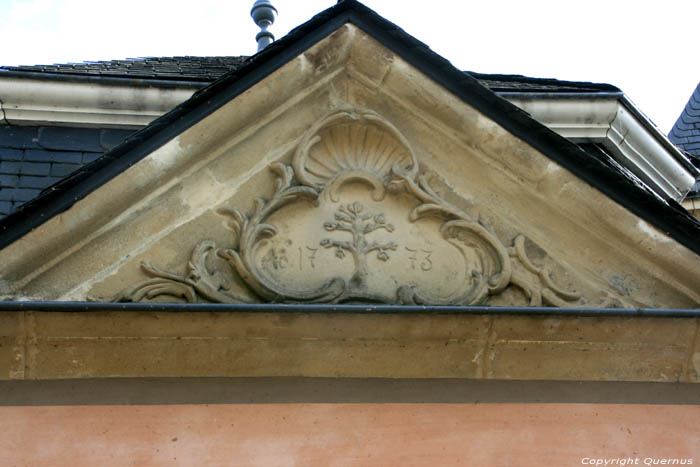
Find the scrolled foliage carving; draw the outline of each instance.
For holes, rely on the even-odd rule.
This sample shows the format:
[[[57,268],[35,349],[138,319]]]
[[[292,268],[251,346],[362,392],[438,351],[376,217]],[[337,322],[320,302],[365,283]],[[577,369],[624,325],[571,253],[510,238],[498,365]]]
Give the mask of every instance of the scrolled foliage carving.
[[[420,170],[418,159],[405,138],[393,125],[377,114],[366,109],[344,108],[333,112],[315,124],[304,134],[289,165],[277,162],[269,165],[275,176],[274,190],[269,198],[257,198],[249,215],[236,208],[218,211],[227,218],[232,237],[228,245],[218,246],[211,240],[200,241],[194,248],[184,274],[175,274],[144,263],[141,268],[149,278],[119,293],[112,301],[156,300],[165,296],[188,302],[246,303],[251,302],[429,304],[436,305],[472,305],[483,304],[509,287],[521,288],[532,306],[543,305],[566,306],[577,301],[581,296],[556,286],[548,271],[532,263],[525,252],[523,238],[516,238],[512,247],[506,248],[499,238],[465,212],[445,200],[431,186],[432,173]],[[287,206],[297,203],[305,209],[317,209],[322,200],[332,206],[333,219],[320,219],[318,229],[327,233],[316,246],[318,250],[332,252],[339,263],[347,256],[353,259],[353,273],[345,276],[332,275],[319,287],[302,291],[274,278],[260,264],[261,245],[276,238],[279,232],[271,217]],[[435,294],[408,281],[380,293],[368,287],[369,269],[391,267],[400,245],[391,237],[395,229],[392,218],[399,214],[382,212],[384,200],[389,195],[413,200],[403,222],[413,224],[429,219],[438,221],[437,235],[462,263],[460,285],[449,293]],[[369,208],[357,201],[342,201],[341,190],[349,182],[369,187],[373,208]],[[284,266],[284,259],[271,255],[271,263],[275,268]],[[427,255],[421,264],[424,272],[433,267]],[[231,286],[234,282],[245,285],[246,290]],[[374,262],[370,267],[368,260],[370,253]],[[514,270],[514,260],[521,266]]]

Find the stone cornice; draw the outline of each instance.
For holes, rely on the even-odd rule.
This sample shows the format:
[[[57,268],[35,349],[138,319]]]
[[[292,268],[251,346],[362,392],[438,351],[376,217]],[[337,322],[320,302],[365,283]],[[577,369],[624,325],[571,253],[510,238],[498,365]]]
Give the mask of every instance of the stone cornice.
[[[314,377],[453,378],[482,380],[617,381],[697,383],[700,377],[698,361],[697,318],[523,315],[494,314],[487,311],[481,314],[372,313],[244,312],[198,312],[196,305],[178,312],[142,312],[93,310],[85,312],[78,304],[74,311],[42,312],[18,305],[17,311],[0,312],[4,345],[0,347],[0,380],[37,380],[121,377]]]

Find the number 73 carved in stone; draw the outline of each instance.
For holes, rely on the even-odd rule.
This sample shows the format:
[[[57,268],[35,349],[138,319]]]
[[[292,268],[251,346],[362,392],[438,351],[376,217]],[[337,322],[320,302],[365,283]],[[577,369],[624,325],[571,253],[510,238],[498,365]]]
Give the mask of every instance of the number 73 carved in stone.
[[[383,229],[389,232],[393,232],[394,226],[386,221],[383,214],[367,213],[364,206],[358,202],[346,205],[341,205],[335,215],[335,222],[324,222],[324,228],[328,231],[344,231],[352,234],[352,241],[343,241],[325,238],[319,243],[326,248],[336,248],[335,254],[339,258],[344,258],[346,250],[353,258],[355,270],[349,282],[357,287],[365,286],[368,273],[366,255],[373,251],[377,251],[377,258],[382,261],[387,261],[389,257],[388,250],[396,250],[397,246],[395,242],[380,243],[367,241],[366,236],[379,229]]]

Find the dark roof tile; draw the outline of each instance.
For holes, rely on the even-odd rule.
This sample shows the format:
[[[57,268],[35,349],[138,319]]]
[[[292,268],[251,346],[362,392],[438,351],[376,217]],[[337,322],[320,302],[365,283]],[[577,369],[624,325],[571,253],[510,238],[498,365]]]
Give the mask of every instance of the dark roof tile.
[[[685,143],[684,145],[684,149],[688,152],[690,152],[695,153],[700,151],[700,138],[697,138],[699,139],[695,139],[693,142]]]
[[[121,143],[127,136],[133,133],[133,130],[104,129],[99,132],[99,143],[101,147],[105,150],[109,150]]]
[[[19,175],[0,174],[0,188],[12,188],[17,186],[19,181]]]
[[[38,148],[38,135],[36,127],[21,127],[9,125],[0,125],[0,148],[13,148],[17,149],[34,148]]]
[[[82,166],[82,164],[69,164],[53,163],[50,170],[50,175],[54,177],[64,177],[69,175],[74,172]]]
[[[100,152],[105,151],[100,144],[99,133],[91,128],[76,128],[54,127],[39,127],[39,145],[44,148],[55,150],[77,151]]]
[[[102,156],[102,154],[96,153],[83,153],[82,162],[84,164],[92,162],[98,159]]]
[[[687,106],[685,110],[685,114],[688,116],[695,118],[700,118],[700,107],[696,109],[691,106]]]
[[[695,156],[700,156],[700,82],[690,97],[688,102],[668,136],[671,141],[683,150]]]
[[[0,199],[0,217],[2,217],[12,212],[13,210],[13,204],[10,200],[6,201]],[[0,188],[0,195],[2,191]]]
[[[20,174],[22,167],[22,163],[20,162],[0,160],[0,173],[5,174]]]
[[[688,128],[694,128],[700,126],[700,121],[697,116],[695,116],[687,112],[684,112],[679,118],[679,120],[686,126],[686,130]]]
[[[28,175],[47,176],[50,171],[50,163],[38,162],[23,162],[21,165],[20,172],[18,172],[22,175]]]
[[[31,200],[37,197],[41,191],[40,189],[24,188],[17,189],[13,189],[11,192],[12,197],[12,201],[19,202],[23,203]]]
[[[13,161],[19,161],[23,159],[23,150],[19,149],[7,148],[0,148],[0,160]]]
[[[80,163],[82,158],[82,153],[73,151],[54,151],[30,149],[24,151],[23,160],[29,162],[48,162],[71,163]]]
[[[32,188],[43,189],[51,185],[60,179],[59,177],[36,176],[20,175],[18,182],[17,187],[22,188]]]
[[[682,131],[686,132],[694,128],[694,126],[692,122],[688,122],[686,119],[687,115],[683,114],[685,115],[680,116],[676,122],[675,126],[674,124],[674,129],[678,131]]]

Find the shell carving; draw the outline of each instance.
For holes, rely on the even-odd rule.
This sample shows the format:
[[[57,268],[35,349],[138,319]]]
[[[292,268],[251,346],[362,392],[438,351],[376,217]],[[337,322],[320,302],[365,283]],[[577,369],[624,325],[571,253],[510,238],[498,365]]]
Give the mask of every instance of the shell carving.
[[[320,190],[326,188],[330,197],[334,202],[338,200],[337,190],[342,184],[351,181],[369,183],[373,188],[373,199],[380,200],[385,196],[384,188],[392,173],[392,169],[397,169],[402,173],[416,175],[418,168],[417,159],[406,140],[396,128],[373,112],[366,110],[355,109],[351,110],[342,109],[331,114],[309,129],[303,138],[294,156],[293,165],[296,175],[302,183]]]
[[[419,172],[419,164],[409,144],[393,125],[369,109],[344,109],[334,111],[314,125],[304,134],[294,155],[291,167],[278,161],[269,166],[277,177],[270,198],[257,198],[250,213],[235,209],[218,211],[228,218],[233,238],[227,246],[220,247],[210,240],[202,240],[194,249],[183,275],[143,264],[142,269],[149,278],[119,293],[111,301],[141,301],[167,295],[188,302],[204,301],[231,303],[258,302],[333,303],[375,303],[451,305],[479,305],[511,286],[521,289],[531,306],[568,306],[585,302],[580,293],[557,286],[547,266],[534,264],[527,255],[524,235],[516,236],[510,249],[476,219],[447,201],[432,187],[430,171]],[[373,200],[382,202],[388,189],[392,195],[414,200],[402,213],[390,195],[381,203],[362,203],[338,192],[345,182],[369,184]],[[298,202],[297,209],[320,210],[305,218],[307,222],[279,223],[274,214]],[[457,276],[457,286],[443,289],[429,275],[441,280]],[[396,229],[410,229],[417,233],[420,226],[426,236],[416,235],[390,236]],[[627,305],[608,292],[602,306]],[[352,258],[352,269],[344,269],[337,264],[346,257]],[[222,260],[228,264],[229,268],[211,268]],[[395,207],[386,218],[382,206]],[[325,231],[312,241],[314,228]],[[297,229],[298,236],[290,235],[290,229]],[[245,287],[232,287],[237,281]],[[313,260],[320,266],[316,272]],[[293,237],[297,243],[291,248]]]

